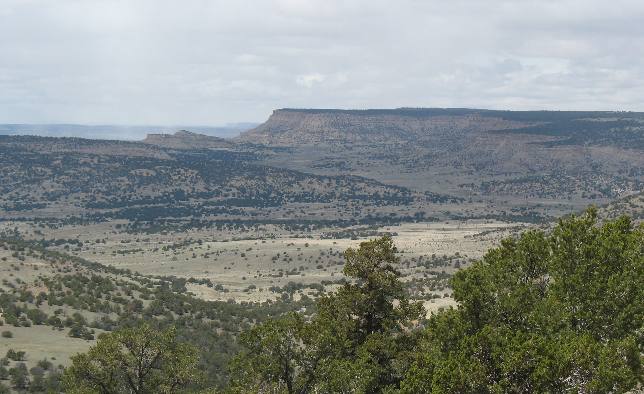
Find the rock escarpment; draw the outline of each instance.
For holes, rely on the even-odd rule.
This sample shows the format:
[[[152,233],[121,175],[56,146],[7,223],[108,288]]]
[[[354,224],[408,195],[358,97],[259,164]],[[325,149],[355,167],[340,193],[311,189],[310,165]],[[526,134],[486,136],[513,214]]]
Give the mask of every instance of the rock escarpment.
[[[470,132],[522,128],[536,123],[506,119],[483,110],[453,109],[402,109],[387,110],[327,110],[285,109],[275,110],[269,119],[261,125],[241,135],[239,139],[243,141],[278,146],[324,144],[347,144],[399,143],[459,137]]]

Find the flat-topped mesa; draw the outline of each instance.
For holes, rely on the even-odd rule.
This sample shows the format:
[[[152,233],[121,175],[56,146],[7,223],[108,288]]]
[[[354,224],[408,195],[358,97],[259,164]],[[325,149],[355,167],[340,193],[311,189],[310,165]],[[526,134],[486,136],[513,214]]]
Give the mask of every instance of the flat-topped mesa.
[[[218,137],[201,134],[185,130],[181,130],[171,134],[147,134],[146,138],[142,141],[143,143],[167,148],[178,149],[224,149],[232,147],[234,145],[231,141]]]
[[[444,134],[455,136],[470,132],[519,128],[528,126],[535,123],[511,119],[495,114],[495,111],[468,109],[431,109],[402,108],[396,109],[346,110],[322,109],[283,109],[275,110],[267,121],[254,129],[241,134],[239,141],[278,146],[346,143],[357,144],[390,143],[403,143],[439,137]]]

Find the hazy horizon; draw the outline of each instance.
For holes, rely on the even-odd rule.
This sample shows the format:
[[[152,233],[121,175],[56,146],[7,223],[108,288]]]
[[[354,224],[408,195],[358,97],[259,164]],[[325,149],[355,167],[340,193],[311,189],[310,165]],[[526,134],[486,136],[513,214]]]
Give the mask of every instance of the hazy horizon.
[[[7,123],[0,123],[0,135],[29,135],[49,137],[71,137],[96,139],[140,140],[144,139],[147,134],[159,133],[170,134],[180,130],[186,130],[207,135],[225,138],[232,138],[237,136],[242,132],[254,127],[258,124],[241,122],[224,125],[211,126],[207,125],[146,125],[86,124],[55,123],[51,124]]]

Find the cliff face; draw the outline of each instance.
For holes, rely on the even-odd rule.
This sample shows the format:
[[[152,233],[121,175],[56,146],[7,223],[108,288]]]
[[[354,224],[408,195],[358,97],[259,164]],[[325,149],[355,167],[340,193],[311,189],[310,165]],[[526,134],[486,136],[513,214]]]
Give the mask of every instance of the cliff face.
[[[505,119],[475,110],[416,110],[412,109],[349,111],[333,110],[303,110],[282,109],[274,111],[266,122],[256,128],[244,133],[238,138],[242,141],[269,145],[288,146],[321,144],[350,143],[354,145],[380,143],[398,143],[459,137],[468,133],[479,131],[513,129],[528,126],[534,123]]]
[[[224,149],[232,147],[233,143],[225,139],[217,137],[195,133],[188,131],[182,130],[172,134],[148,134],[146,138],[142,141],[143,143],[167,148],[178,149]]]
[[[471,193],[488,196],[520,196],[526,198],[580,199],[584,201],[625,195],[642,189],[642,169],[644,165],[644,113],[597,111],[517,111],[462,109],[407,109],[377,110],[281,109],[274,112],[267,122],[241,135],[239,140],[260,144],[290,147],[287,154],[270,156],[270,164],[309,172],[332,173],[336,172],[356,174],[386,182],[413,188],[425,187],[428,191],[471,197]]]

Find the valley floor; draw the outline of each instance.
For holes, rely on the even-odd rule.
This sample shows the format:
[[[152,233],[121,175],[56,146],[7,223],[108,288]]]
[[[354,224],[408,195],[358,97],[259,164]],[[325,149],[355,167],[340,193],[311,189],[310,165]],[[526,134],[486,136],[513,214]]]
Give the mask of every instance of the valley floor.
[[[279,298],[280,292],[270,289],[281,288],[292,282],[305,285],[325,283],[331,286],[342,278],[343,251],[351,247],[356,248],[360,242],[384,234],[391,234],[400,251],[401,269],[407,279],[421,278],[428,273],[420,264],[425,259],[444,259],[448,261],[438,270],[451,275],[458,267],[480,257],[501,239],[529,227],[529,224],[503,222],[491,220],[467,220],[459,221],[410,223],[374,228],[329,229],[307,233],[292,233],[268,226],[258,231],[233,234],[223,232],[198,230],[179,233],[142,235],[119,232],[114,222],[85,226],[65,226],[48,232],[48,238],[73,240],[79,244],[64,243],[49,249],[78,256],[90,261],[147,275],[175,276],[184,278],[207,279],[222,287],[210,287],[203,284],[190,283],[187,288],[197,296],[206,300],[262,301]],[[23,223],[5,223],[4,228],[18,228],[20,233],[32,239],[38,239],[37,228]]]

